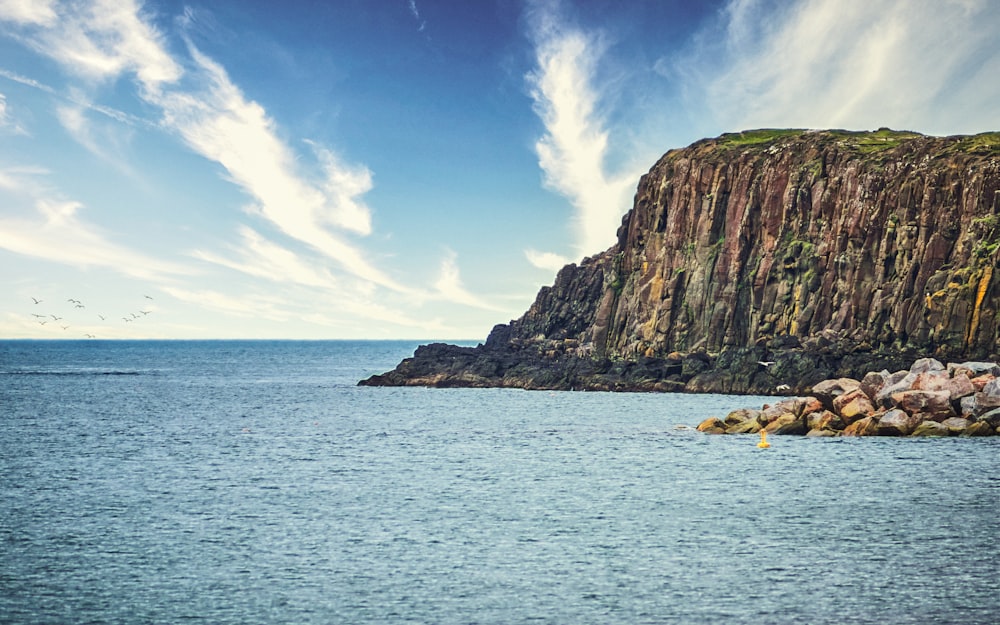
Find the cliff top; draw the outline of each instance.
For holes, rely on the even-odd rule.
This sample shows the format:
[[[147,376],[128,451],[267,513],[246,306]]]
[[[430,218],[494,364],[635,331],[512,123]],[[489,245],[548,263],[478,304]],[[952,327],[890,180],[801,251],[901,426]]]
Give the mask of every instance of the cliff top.
[[[670,150],[663,158],[671,158],[693,150],[699,153],[712,151],[723,155],[733,148],[757,150],[763,152],[773,148],[786,149],[792,144],[807,142],[815,144],[819,147],[838,147],[862,154],[876,154],[893,152],[916,139],[920,139],[921,152],[932,157],[964,153],[981,156],[1000,155],[1000,132],[986,132],[974,135],[960,135],[941,137],[933,137],[910,131],[899,131],[885,128],[872,131],[785,129],[756,129],[724,134],[716,138],[702,139],[685,148]]]

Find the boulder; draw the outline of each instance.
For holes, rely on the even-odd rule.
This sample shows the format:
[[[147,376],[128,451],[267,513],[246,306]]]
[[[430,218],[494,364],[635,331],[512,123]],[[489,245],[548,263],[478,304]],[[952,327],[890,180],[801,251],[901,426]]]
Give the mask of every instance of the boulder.
[[[959,400],[960,415],[968,417],[975,416],[978,411],[978,406],[976,400],[975,395],[964,397]]]
[[[813,428],[806,433],[806,437],[835,437],[839,435],[838,432],[831,430],[827,429]]]
[[[822,403],[817,397],[807,396],[802,399],[803,403],[799,415],[805,415],[825,409],[824,408]]]
[[[990,374],[984,374],[971,378],[971,381],[977,392],[982,392],[986,385],[993,380],[998,378],[997,376]]]
[[[878,434],[877,419],[870,416],[866,416],[852,423],[845,428],[843,432],[843,436],[871,436]]]
[[[756,420],[761,411],[747,408],[742,408],[730,412],[723,421],[727,428],[749,420]]]
[[[879,435],[886,436],[906,436],[912,433],[919,424],[921,419],[899,409],[891,409],[882,415],[879,420],[877,426],[877,431]]]
[[[860,388],[856,388],[833,399],[833,411],[841,416],[845,423],[849,424],[861,418],[869,415],[875,412],[875,408],[867,395]]]
[[[781,408],[786,412],[800,417],[803,413],[803,409],[807,403],[805,398],[794,397],[782,400],[775,405]]]
[[[1000,408],[996,409],[993,409],[978,416],[978,421],[987,422],[992,428],[1000,428]]]
[[[990,411],[1000,407],[1000,394],[990,394],[984,391],[974,394],[977,412]]]
[[[1000,378],[994,378],[984,385],[982,391],[975,394],[977,406],[977,409],[981,411],[989,411],[1000,407]]]
[[[974,394],[976,390],[968,375],[963,372],[954,377],[949,377],[945,371],[931,371],[918,374],[912,386],[913,390],[948,391],[952,401]]]
[[[961,372],[966,372],[969,377],[972,378],[985,374],[990,374],[995,377],[1000,375],[1000,364],[992,362],[978,362],[973,361],[954,364],[949,362],[948,369],[954,376]]]
[[[918,374],[906,372],[897,372],[888,378],[885,385],[877,392],[874,398],[876,404],[883,407],[890,408],[893,406],[892,396],[896,393],[911,390],[913,384],[916,380]]]
[[[790,407],[783,402],[777,404],[772,406],[765,406],[758,416],[758,420],[761,424],[766,426],[782,416],[790,415],[796,419],[798,415],[794,407]]]
[[[894,403],[899,407],[911,414],[924,413],[930,414],[936,420],[941,420],[955,415],[950,400],[950,393],[946,391],[934,391],[911,390],[894,393],[891,397]]]
[[[724,434],[727,432],[723,421],[716,417],[709,417],[700,423],[697,427],[698,431],[708,434]]]
[[[819,399],[828,410],[834,410],[833,405],[833,399],[849,391],[857,389],[860,385],[860,381],[849,378],[840,378],[821,381],[812,387],[811,395]]]
[[[879,372],[870,372],[865,375],[861,381],[860,387],[869,398],[874,398],[877,394],[885,385],[891,375],[888,370],[883,370]]]
[[[847,425],[839,415],[829,411],[824,411],[815,426],[817,428],[822,429],[843,430]]]
[[[803,419],[789,413],[786,413],[770,423],[764,428],[767,433],[779,435],[790,434],[806,434],[806,428]]]
[[[823,420],[824,416],[828,414],[836,417],[835,414],[825,410],[821,410],[815,411],[806,414],[804,418],[807,429],[814,429],[819,427],[819,423]]]
[[[732,425],[726,428],[726,434],[751,434],[759,432],[763,427],[755,417],[754,419],[749,419],[743,422]]]
[[[951,417],[941,422],[941,425],[947,427],[952,435],[959,435],[965,432],[968,427],[972,424],[972,421],[961,417]]]
[[[949,428],[935,421],[922,421],[913,432],[911,436],[923,437],[946,436],[950,436],[950,432]]]
[[[960,436],[969,437],[991,436],[995,435],[995,428],[989,425],[989,423],[982,421],[977,421],[970,424]]]
[[[947,369],[945,365],[936,359],[932,358],[922,358],[915,361],[911,367],[909,372],[918,374],[930,371],[946,371]]]

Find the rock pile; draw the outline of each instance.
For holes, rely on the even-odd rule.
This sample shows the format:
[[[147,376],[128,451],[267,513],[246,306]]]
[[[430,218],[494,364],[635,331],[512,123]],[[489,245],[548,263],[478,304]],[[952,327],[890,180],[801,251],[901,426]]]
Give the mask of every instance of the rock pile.
[[[786,399],[758,410],[746,408],[735,410],[722,419],[713,416],[699,424],[698,431],[714,434],[754,433],[764,430],[770,434],[797,434],[809,436],[987,436],[1000,435],[1000,364],[989,362],[968,362],[945,365],[932,357],[915,361],[910,369],[891,373],[886,370],[868,373],[860,380],[845,378],[825,380],[813,386],[805,396]]]

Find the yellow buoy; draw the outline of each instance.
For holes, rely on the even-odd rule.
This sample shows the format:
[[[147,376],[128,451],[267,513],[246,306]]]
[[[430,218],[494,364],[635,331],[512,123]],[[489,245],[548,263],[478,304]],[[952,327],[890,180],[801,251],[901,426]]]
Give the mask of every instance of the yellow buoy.
[[[760,442],[757,445],[757,447],[762,448],[769,448],[770,444],[767,442],[766,435],[766,430],[760,430],[761,438]]]

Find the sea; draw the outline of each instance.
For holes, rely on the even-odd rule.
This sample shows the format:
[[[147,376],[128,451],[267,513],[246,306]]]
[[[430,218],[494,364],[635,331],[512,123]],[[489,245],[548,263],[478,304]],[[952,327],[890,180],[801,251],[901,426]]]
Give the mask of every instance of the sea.
[[[709,436],[693,429],[702,419],[741,407],[757,407],[773,398],[747,396],[358,387],[358,380],[391,369],[419,345],[412,341],[51,341],[0,340],[0,622],[21,624],[178,623],[239,624],[716,624],[984,624],[1000,622],[1000,437],[931,439],[770,437],[770,449],[758,449],[756,436]]]

